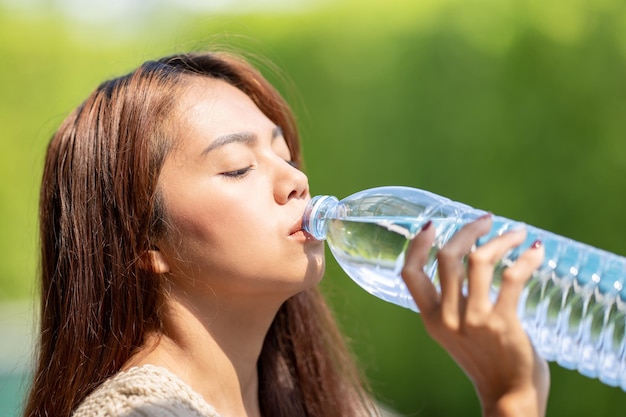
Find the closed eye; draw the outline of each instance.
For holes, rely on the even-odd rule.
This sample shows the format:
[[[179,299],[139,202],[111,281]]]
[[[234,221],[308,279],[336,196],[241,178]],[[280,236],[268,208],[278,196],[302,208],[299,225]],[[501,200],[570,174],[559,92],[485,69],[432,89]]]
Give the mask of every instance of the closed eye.
[[[239,179],[244,177],[253,170],[253,166],[251,166],[240,169],[236,169],[238,170],[224,172],[219,175],[221,175],[227,178],[232,179]]]

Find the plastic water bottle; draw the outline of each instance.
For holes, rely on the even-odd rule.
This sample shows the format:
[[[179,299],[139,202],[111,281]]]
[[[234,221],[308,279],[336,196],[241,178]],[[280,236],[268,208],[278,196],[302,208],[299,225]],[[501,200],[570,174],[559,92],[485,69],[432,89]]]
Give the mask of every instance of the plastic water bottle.
[[[525,242],[505,255],[495,269],[491,290],[493,298],[497,295],[502,271],[536,240],[541,240],[545,250],[545,261],[533,274],[522,294],[518,309],[518,314],[532,342],[540,355],[569,369],[576,369],[585,376],[599,379],[607,385],[619,386],[626,391],[626,289],[624,283],[626,276],[626,258],[539,229],[494,215],[492,230],[476,242],[477,246],[513,228],[523,226],[528,232]],[[380,187],[359,192],[340,201],[334,196],[316,196],[309,202],[303,218],[303,228],[319,240],[326,239],[333,256],[349,276],[366,291],[386,301],[417,311],[417,307],[400,275],[406,250],[410,241],[428,220],[436,227],[436,236],[425,271],[438,287],[436,252],[465,224],[484,214],[484,212],[426,191],[405,187]]]

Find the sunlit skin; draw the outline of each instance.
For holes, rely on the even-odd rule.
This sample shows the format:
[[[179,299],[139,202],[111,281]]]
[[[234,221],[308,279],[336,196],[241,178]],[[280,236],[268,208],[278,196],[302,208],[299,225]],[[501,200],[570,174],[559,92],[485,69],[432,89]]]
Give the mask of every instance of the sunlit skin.
[[[163,197],[169,231],[150,254],[149,261],[157,272],[166,273],[170,283],[164,336],[152,338],[126,367],[144,364],[165,366],[185,380],[224,416],[259,416],[256,363],[267,331],[279,307],[289,297],[318,283],[324,272],[323,243],[315,240],[301,230],[301,219],[306,204],[310,199],[308,180],[305,174],[292,165],[292,157],[280,129],[260,111],[247,95],[224,81],[194,78],[178,109],[178,133],[173,150],[167,158],[159,179],[159,189]]]
[[[173,234],[159,244],[159,248],[171,269],[176,285],[197,292],[206,292],[230,303],[240,300],[247,303],[251,296],[257,303],[260,296],[271,298],[274,302],[281,303],[290,296],[318,282],[323,272],[322,243],[311,240],[300,228],[303,211],[310,197],[307,176],[291,164],[291,155],[280,129],[260,111],[247,95],[225,82],[199,79],[182,106],[183,121],[180,130],[181,137],[173,153],[166,161],[159,183],[165,203],[168,222],[174,225]]]
[[[547,362],[538,356],[517,317],[516,308],[525,284],[532,272],[539,267],[545,254],[541,242],[537,241],[503,272],[499,295],[494,302],[490,297],[490,285],[496,263],[511,249],[523,243],[527,233],[523,230],[510,231],[474,250],[476,240],[492,228],[492,216],[484,216],[462,228],[438,253],[441,292],[437,291],[423,269],[427,261],[428,251],[435,238],[435,228],[429,223],[414,239],[408,252],[402,275],[421,313],[424,324],[430,335],[451,355],[472,381],[481,401],[484,417],[520,416],[528,417],[545,415],[550,381]],[[462,286],[467,278],[467,296],[463,295]],[[467,257],[467,268],[461,260]]]

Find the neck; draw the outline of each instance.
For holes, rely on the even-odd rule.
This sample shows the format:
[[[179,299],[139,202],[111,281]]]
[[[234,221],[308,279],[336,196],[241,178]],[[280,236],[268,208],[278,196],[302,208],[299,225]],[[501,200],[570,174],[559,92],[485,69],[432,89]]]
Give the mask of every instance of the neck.
[[[258,396],[258,377],[257,364],[267,332],[281,303],[274,303],[270,306],[263,306],[256,300],[217,300],[207,301],[206,294],[196,302],[187,293],[184,297],[171,296],[167,304],[164,327],[164,334],[152,337],[143,353],[136,356],[130,366],[139,365],[148,363],[167,368],[180,377],[201,395],[223,415],[236,416],[260,416]]]

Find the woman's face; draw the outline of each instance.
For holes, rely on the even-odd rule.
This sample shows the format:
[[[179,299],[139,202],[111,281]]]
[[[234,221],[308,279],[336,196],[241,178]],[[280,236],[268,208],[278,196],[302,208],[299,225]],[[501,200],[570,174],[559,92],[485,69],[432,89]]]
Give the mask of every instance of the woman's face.
[[[246,94],[222,80],[193,78],[192,86],[179,107],[179,135],[170,154],[166,160],[158,182],[164,201],[169,233],[159,243],[159,252],[169,267],[173,284],[187,291],[208,291],[217,297],[274,296],[283,299],[317,283],[323,274],[324,264],[323,243],[316,241],[301,230],[301,218],[306,204],[310,198],[307,176],[291,164],[291,155],[280,129],[262,113]]]

